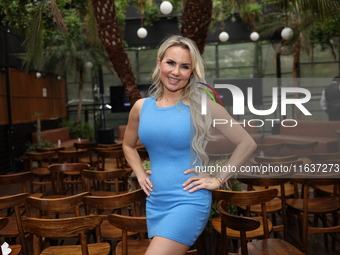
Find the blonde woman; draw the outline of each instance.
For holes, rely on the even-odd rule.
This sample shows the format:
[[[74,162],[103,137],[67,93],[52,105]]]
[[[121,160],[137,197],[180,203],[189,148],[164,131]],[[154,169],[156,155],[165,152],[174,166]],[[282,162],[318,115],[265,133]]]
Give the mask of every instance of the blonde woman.
[[[154,82],[151,87],[151,96],[145,99],[138,100],[130,111],[128,123],[124,137],[123,148],[126,158],[136,175],[140,185],[147,195],[146,213],[149,237],[153,239],[145,255],[183,255],[194,243],[205,227],[208,220],[211,206],[211,190],[217,189],[232,175],[228,172],[222,173],[217,177],[209,177],[203,178],[199,175],[194,174],[197,165],[201,166],[207,164],[208,157],[204,149],[208,141],[213,140],[212,131],[212,119],[232,119],[228,112],[221,106],[210,100],[207,103],[208,115],[201,115],[200,103],[202,90],[198,89],[198,81],[204,81],[204,67],[202,59],[195,43],[190,39],[176,35],[168,38],[162,43],[158,51],[157,65],[152,76]],[[239,168],[256,148],[256,144],[246,131],[238,125],[231,127],[227,125],[219,125],[216,129],[237,146],[227,165]],[[149,153],[152,171],[144,172],[136,147],[139,138]]]

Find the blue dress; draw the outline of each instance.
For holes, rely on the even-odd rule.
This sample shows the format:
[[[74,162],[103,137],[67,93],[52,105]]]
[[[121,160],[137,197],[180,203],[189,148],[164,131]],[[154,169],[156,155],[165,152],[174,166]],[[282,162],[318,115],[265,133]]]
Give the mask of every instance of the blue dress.
[[[157,107],[155,99],[150,97],[144,100],[140,116],[138,133],[141,141],[148,151],[150,159],[152,173],[150,179],[153,185],[153,191],[147,199],[146,208],[146,213],[149,239],[155,236],[164,237],[190,246],[192,246],[205,227],[208,220],[211,206],[211,191],[203,189],[192,193],[184,191],[182,185],[191,175],[184,175],[184,171],[191,168],[191,141],[190,108],[181,102],[176,105],[168,107]]]

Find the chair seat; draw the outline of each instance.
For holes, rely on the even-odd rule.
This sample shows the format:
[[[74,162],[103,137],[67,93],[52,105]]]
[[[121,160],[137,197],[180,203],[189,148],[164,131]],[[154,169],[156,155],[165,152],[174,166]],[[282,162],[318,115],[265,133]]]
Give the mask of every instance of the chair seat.
[[[46,248],[41,254],[42,255],[64,255],[62,254],[82,255],[81,245],[63,245],[61,246],[51,246]],[[92,255],[102,255],[109,254],[110,250],[110,244],[108,243],[102,242],[104,243],[98,243],[88,244],[89,254]]]
[[[16,220],[14,217],[8,217],[8,223],[4,228],[0,230],[0,236],[3,237],[16,237],[20,234],[19,233]]]
[[[149,239],[144,239],[142,240],[129,240],[128,243],[128,254],[139,255],[144,255],[149,245],[151,240]],[[116,255],[122,255],[122,242],[119,242],[116,247]]]
[[[103,220],[103,221],[100,227],[101,233],[102,238],[105,240],[120,240],[122,237],[122,230],[115,227],[110,224],[107,220]],[[128,236],[132,236],[137,234],[134,232],[128,232]],[[132,254],[134,254],[133,252]]]
[[[280,239],[265,239],[263,240],[255,241],[247,243],[248,251],[248,255],[276,255],[274,254],[281,255],[301,255],[305,254],[296,248],[296,247],[285,241]],[[238,254],[240,255],[241,254],[241,250],[239,248]]]
[[[264,235],[263,224],[262,217],[253,217],[251,218],[259,220],[260,224],[261,224],[259,228],[251,231],[247,231],[247,239],[254,239],[258,237],[260,237]],[[217,217],[212,219],[212,225],[214,229],[220,233],[221,233],[221,218],[219,217]],[[229,228],[227,228],[228,237],[229,237],[233,239],[240,239],[240,232],[238,231],[233,230]],[[269,233],[272,232],[273,227],[272,223],[268,218],[268,225]]]
[[[22,246],[20,244],[14,244],[16,245],[11,245],[8,247],[12,250],[10,254],[11,255],[17,255],[21,254]]]
[[[273,213],[281,210],[282,208],[282,203],[280,198],[274,198],[274,199],[266,203],[267,211],[267,213]],[[261,205],[252,205],[254,206],[250,206],[250,211],[256,213],[261,213]]]
[[[332,198],[324,197],[320,197],[318,198],[309,198],[308,203],[308,209],[309,213],[317,213],[315,214],[322,213],[328,213],[336,211],[339,209],[339,203],[336,199]],[[303,210],[303,199],[286,199],[286,205],[294,209],[302,212]]]

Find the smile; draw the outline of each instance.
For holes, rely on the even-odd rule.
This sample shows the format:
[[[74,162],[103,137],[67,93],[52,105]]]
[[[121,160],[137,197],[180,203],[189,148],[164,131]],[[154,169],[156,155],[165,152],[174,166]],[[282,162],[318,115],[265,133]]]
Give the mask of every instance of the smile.
[[[181,79],[176,79],[169,77],[168,78],[169,80],[173,82],[179,82],[180,80]]]

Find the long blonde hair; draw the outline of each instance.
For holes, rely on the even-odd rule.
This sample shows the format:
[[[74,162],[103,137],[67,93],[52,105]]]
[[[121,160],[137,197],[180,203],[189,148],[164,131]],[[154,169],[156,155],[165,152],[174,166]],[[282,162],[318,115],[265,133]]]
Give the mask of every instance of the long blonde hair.
[[[214,140],[211,123],[212,123],[210,112],[208,110],[206,115],[201,115],[201,100],[203,91],[197,88],[202,87],[197,81],[205,83],[205,76],[203,60],[195,42],[188,38],[177,35],[173,35],[163,41],[158,50],[157,58],[162,61],[168,48],[176,46],[189,50],[191,58],[192,73],[192,77],[189,82],[184,88],[182,93],[177,102],[181,101],[185,104],[190,106],[191,118],[195,131],[194,137],[192,139],[192,147],[195,152],[197,157],[193,163],[194,163],[198,160],[201,165],[206,165],[210,159],[205,151],[206,144],[210,141]],[[150,95],[156,99],[162,96],[164,91],[163,85],[160,78],[160,70],[156,67],[152,75],[153,83],[150,88]]]

